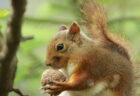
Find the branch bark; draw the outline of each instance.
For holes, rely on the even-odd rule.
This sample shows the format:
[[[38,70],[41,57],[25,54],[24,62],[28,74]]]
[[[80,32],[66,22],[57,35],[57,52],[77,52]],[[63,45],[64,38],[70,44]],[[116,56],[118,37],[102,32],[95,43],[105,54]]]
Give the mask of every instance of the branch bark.
[[[4,56],[6,56],[1,60],[0,64],[1,62],[0,77],[0,96],[8,96],[9,91],[13,88],[13,84],[16,72],[17,63],[16,54],[18,48],[20,43],[21,38],[21,34],[22,20],[24,12],[25,12],[26,0],[11,0],[12,4],[12,14],[10,20],[9,19],[7,30],[5,36],[5,40],[6,38],[5,44],[7,48],[7,50]]]

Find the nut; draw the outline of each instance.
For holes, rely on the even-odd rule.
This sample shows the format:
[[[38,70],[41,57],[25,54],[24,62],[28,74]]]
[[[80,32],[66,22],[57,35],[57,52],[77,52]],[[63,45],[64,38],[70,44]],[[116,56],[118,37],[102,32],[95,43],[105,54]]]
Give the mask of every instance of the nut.
[[[50,83],[48,82],[56,81],[63,82],[67,79],[66,78],[62,72],[56,70],[50,69],[46,70],[45,70],[42,75],[41,82],[42,86],[46,86],[45,85]]]

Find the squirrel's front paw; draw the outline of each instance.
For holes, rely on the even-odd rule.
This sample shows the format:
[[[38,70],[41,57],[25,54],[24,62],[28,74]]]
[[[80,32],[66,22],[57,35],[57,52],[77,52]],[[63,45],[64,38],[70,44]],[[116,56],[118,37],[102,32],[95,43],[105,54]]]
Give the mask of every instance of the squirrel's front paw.
[[[53,94],[59,94],[63,91],[65,90],[65,85],[64,87],[63,82],[52,81],[54,82],[49,82],[51,83],[46,85],[42,88],[44,91],[44,93]]]

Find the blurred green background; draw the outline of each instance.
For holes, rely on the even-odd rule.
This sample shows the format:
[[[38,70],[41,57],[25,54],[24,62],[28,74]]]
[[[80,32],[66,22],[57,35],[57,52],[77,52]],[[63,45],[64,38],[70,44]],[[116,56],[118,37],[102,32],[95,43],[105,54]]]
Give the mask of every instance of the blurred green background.
[[[40,87],[41,86],[40,82],[40,78],[42,73],[48,67],[45,67],[45,56],[47,44],[58,30],[58,28],[61,24],[70,25],[72,21],[77,20],[75,21],[80,21],[80,17],[79,6],[81,2],[81,0],[28,0],[28,4],[27,9],[25,16],[22,33],[23,33],[23,36],[34,36],[34,38],[35,39],[24,42],[22,42],[17,55],[19,60],[18,65],[17,75],[15,81],[15,86],[13,87],[21,89],[24,93],[28,94],[31,96],[48,96],[46,95],[41,94]],[[130,41],[130,44],[132,48],[133,57],[136,62],[137,66],[140,62],[140,59],[139,61],[140,55],[140,0],[100,0],[98,1],[102,3],[106,10],[108,15],[109,25],[110,29],[125,38]],[[10,14],[10,1],[8,0],[0,0],[0,31],[4,33],[6,29],[6,23]],[[134,96],[140,96],[140,91],[139,84],[135,84],[136,91],[136,95]],[[10,96],[18,96],[15,94],[10,92]]]

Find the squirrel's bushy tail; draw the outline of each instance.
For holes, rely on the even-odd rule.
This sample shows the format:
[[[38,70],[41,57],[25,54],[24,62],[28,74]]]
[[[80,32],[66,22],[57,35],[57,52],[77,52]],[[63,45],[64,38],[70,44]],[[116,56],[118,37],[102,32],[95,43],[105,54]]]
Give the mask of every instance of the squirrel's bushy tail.
[[[91,31],[91,33],[94,39],[95,38],[101,40],[110,46],[110,48],[111,48],[116,51],[120,54],[124,56],[128,59],[130,60],[130,58],[128,54],[128,52],[122,45],[117,42],[117,39],[114,40],[114,39],[116,36],[114,37],[113,33],[111,33],[108,29],[106,17],[104,9],[98,4],[97,3],[95,0],[84,0],[83,4],[82,5],[81,12],[83,16],[85,22],[84,22],[88,28],[87,28],[90,33]]]

